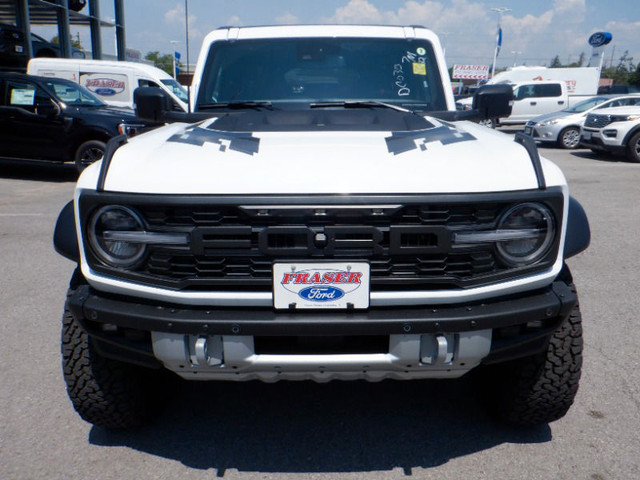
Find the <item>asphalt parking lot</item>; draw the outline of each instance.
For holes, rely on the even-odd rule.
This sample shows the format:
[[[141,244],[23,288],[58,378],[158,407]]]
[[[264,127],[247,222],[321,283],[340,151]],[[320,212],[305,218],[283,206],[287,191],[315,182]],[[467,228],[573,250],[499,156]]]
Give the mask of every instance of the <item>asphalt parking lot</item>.
[[[177,381],[167,386],[167,407],[152,426],[128,433],[110,433],[83,422],[74,412],[65,392],[60,365],[60,321],[67,283],[74,265],[54,252],[51,239],[57,214],[71,196],[76,175],[73,167],[0,162],[0,480],[66,479],[198,479],[223,477],[233,479],[325,478],[380,479],[411,477],[423,479],[515,479],[634,480],[640,478],[640,334],[639,315],[640,166],[612,156],[596,156],[587,150],[567,151],[541,147],[541,154],[555,161],[565,172],[573,195],[584,205],[591,223],[592,243],[587,251],[569,260],[580,297],[585,333],[584,371],[576,403],[564,419],[535,429],[517,430],[494,423],[480,406],[472,382],[464,378],[455,381],[362,383],[190,384]]]

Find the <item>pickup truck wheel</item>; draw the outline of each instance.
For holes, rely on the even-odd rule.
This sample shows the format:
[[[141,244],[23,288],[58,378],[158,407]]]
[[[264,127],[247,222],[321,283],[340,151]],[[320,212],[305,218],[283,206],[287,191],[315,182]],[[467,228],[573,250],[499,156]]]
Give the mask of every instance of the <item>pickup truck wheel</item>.
[[[565,415],[572,404],[576,395],[581,374],[583,341],[582,336],[581,314],[577,304],[569,316],[555,332],[549,342],[546,351],[534,356],[516,360],[489,368],[484,372],[488,375],[484,384],[492,389],[488,394],[489,408],[495,416],[513,425],[530,426],[547,423],[560,419]]]
[[[80,173],[88,166],[96,161],[101,160],[104,154],[107,145],[103,142],[98,140],[91,140],[81,144],[76,152],[75,161],[76,168]]]
[[[93,346],[88,335],[74,318],[69,310],[65,310],[62,321],[62,356],[63,372],[68,394],[76,411],[85,421],[104,428],[114,430],[130,428],[142,425],[148,418],[153,408],[151,401],[153,397],[155,372],[106,358],[100,355]]]
[[[558,137],[558,144],[561,148],[568,149],[573,149],[577,148],[580,142],[580,130],[575,127],[568,127],[561,131]]]
[[[483,126],[493,129],[497,128],[496,127],[496,123],[497,123],[495,119],[483,119],[478,122],[479,125]]]
[[[640,132],[639,132],[632,136],[629,142],[627,147],[628,151],[628,157],[630,161],[636,163],[640,163]]]

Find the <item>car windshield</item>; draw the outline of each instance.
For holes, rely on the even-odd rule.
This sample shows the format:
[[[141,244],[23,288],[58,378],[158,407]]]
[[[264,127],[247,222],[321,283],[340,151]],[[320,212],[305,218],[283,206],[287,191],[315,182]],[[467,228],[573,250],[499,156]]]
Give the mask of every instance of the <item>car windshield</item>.
[[[174,79],[161,79],[161,82],[170,89],[173,94],[185,103],[188,102],[188,95],[187,90]]]
[[[59,80],[51,78],[46,80],[45,84],[57,99],[68,105],[79,106],[103,106],[106,104],[89,91],[83,87],[74,83]]]
[[[564,112],[571,113],[580,113],[590,109],[602,103],[608,99],[608,97],[601,96],[603,97],[595,97],[584,100],[578,103],[573,106],[563,110]]]
[[[205,65],[195,110],[206,110],[220,104],[239,104],[249,102],[268,102],[275,107],[290,104],[307,106],[324,102],[375,101],[421,111],[447,110],[447,106],[438,67],[431,44],[427,40],[382,38],[290,38],[229,41],[219,42],[213,45]]]

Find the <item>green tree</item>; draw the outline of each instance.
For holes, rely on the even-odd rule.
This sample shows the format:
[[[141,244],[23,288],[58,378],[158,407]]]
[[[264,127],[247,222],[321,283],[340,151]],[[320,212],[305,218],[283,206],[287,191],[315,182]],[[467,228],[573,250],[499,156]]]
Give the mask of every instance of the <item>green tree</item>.
[[[640,64],[638,64],[635,71],[629,76],[629,84],[632,85],[640,87]]]
[[[572,68],[581,67],[584,65],[586,56],[584,52],[581,52],[577,60],[578,61],[567,63],[565,66],[560,59],[559,55],[556,55],[553,59],[550,65],[550,68]],[[570,62],[570,57],[569,60]]]
[[[156,67],[161,69],[168,73],[169,75],[173,75],[173,55],[169,54],[162,54],[158,51],[153,51],[147,53],[144,58],[147,60],[152,61]],[[179,61],[177,65],[180,70],[182,70],[182,65]]]
[[[630,57],[628,51],[625,51],[623,55],[620,57],[619,62],[615,67],[611,67],[603,68],[601,77],[613,79],[613,83],[617,85],[628,85],[632,79],[634,74],[637,70],[636,66],[633,62],[633,57]]]
[[[585,53],[583,52],[582,51],[577,61],[575,62],[573,62],[567,65],[567,67],[571,68],[582,67],[584,63],[585,59]]]

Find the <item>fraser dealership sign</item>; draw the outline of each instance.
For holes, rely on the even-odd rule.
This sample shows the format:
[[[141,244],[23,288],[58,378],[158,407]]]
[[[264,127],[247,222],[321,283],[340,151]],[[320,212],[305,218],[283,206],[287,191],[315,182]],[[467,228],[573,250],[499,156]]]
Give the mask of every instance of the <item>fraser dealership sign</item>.
[[[489,75],[489,65],[466,65],[456,64],[453,68],[453,73],[452,78],[457,79],[469,79],[480,80],[487,79]]]

